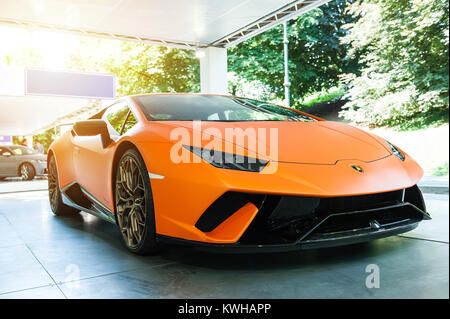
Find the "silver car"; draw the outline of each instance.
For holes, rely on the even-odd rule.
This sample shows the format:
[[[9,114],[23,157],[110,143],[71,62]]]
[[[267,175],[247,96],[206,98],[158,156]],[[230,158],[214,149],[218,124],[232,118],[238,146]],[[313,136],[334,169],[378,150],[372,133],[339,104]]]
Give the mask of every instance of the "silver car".
[[[20,177],[24,180],[32,180],[37,175],[43,175],[47,173],[46,155],[38,153],[27,147],[16,145],[0,145],[0,181],[8,177]]]

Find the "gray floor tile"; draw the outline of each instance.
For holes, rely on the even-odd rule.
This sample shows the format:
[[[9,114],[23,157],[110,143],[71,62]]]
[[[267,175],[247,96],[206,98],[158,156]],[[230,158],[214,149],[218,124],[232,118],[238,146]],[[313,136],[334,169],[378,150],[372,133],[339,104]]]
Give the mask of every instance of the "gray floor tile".
[[[53,283],[53,282],[48,274],[31,253],[24,245],[17,245],[15,246],[11,246],[0,248],[0,293],[2,293],[47,285]]]

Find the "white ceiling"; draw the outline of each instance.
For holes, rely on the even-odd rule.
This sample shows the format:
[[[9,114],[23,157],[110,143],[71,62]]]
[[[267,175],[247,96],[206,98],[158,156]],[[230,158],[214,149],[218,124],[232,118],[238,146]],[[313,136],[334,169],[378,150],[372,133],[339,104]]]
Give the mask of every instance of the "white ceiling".
[[[284,20],[295,16],[330,0],[174,0],[12,0],[1,0],[0,5],[0,22],[45,27],[75,32],[84,32],[97,36],[115,37],[123,39],[127,37],[131,40],[143,39],[149,42],[165,41],[173,45],[200,47],[213,45],[225,47],[227,43],[236,42],[236,31],[238,38],[247,38],[279,23]],[[219,42],[227,37],[233,41]]]

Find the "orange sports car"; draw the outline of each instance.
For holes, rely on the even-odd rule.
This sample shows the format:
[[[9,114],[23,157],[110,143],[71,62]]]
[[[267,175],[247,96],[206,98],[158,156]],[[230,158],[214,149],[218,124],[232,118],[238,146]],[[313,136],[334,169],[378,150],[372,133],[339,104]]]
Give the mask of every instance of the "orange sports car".
[[[122,98],[89,119],[75,123],[72,128],[53,143],[48,154],[48,184],[51,209],[56,215],[69,214],[84,211],[117,224],[127,247],[136,254],[155,253],[163,243],[176,243],[226,251],[274,251],[333,246],[360,242],[389,236],[413,230],[423,219],[429,219],[421,192],[416,185],[424,173],[417,163],[400,149],[379,137],[345,124],[327,121],[292,109],[241,97],[198,94],[149,94]]]

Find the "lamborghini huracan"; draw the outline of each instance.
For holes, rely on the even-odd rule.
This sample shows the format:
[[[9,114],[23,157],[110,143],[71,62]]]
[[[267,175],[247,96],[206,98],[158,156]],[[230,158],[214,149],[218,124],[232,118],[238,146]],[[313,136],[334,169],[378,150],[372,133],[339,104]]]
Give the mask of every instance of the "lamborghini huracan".
[[[83,210],[117,224],[128,249],[137,254],[156,253],[164,243],[193,245],[204,249],[238,252],[279,251],[335,246],[356,243],[403,233],[414,229],[420,221],[430,218],[417,183],[424,173],[415,161],[399,148],[379,137],[345,124],[327,121],[299,111],[251,99],[231,96],[196,94],[147,94],[121,98],[89,119],[77,122],[51,145],[48,154],[48,182],[50,206],[55,215],[72,214]]]

